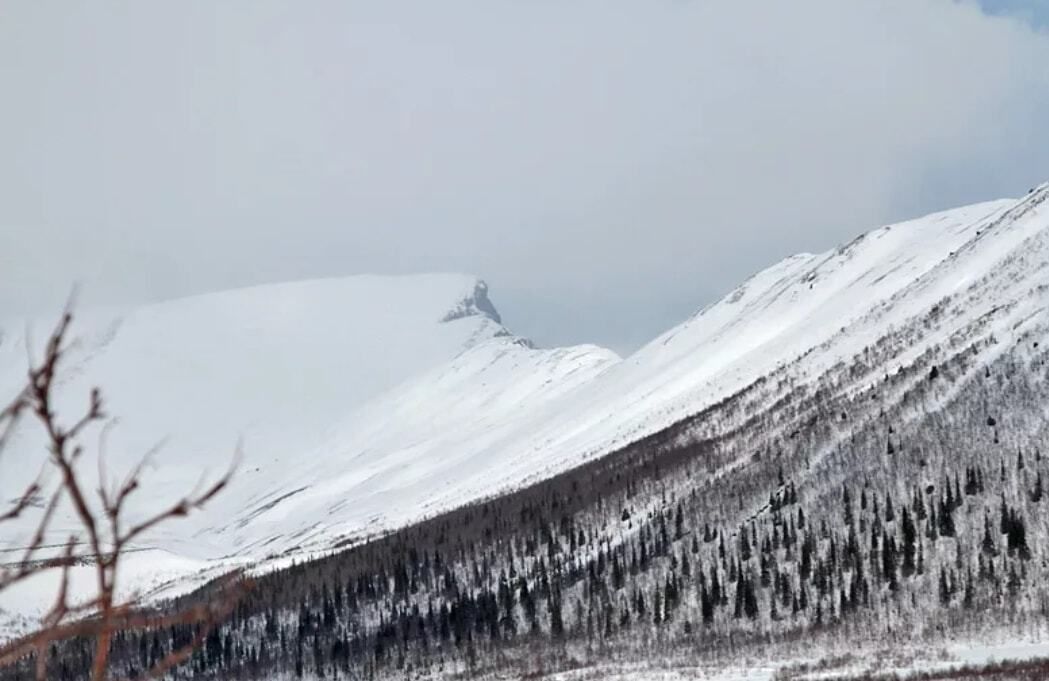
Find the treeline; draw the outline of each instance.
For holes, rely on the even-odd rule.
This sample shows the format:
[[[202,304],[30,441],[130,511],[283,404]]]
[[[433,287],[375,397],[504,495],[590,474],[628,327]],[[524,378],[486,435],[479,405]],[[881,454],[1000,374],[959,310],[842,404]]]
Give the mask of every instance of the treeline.
[[[904,626],[900,613],[967,612],[978,618],[999,609],[1025,609],[1044,583],[1045,537],[1028,542],[1029,516],[1045,516],[1040,484],[1041,459],[997,470],[993,475],[977,466],[946,472],[936,489],[913,487],[902,499],[866,484],[842,487],[835,504],[807,508],[797,502],[791,480],[773,491],[769,509],[762,517],[733,528],[691,525],[682,500],[640,519],[624,518],[622,543],[591,542],[586,529],[565,522],[517,554],[510,544],[501,558],[488,551],[456,563],[441,555],[408,551],[398,558],[377,563],[374,570],[320,580],[307,564],[267,577],[227,624],[212,631],[179,678],[260,678],[280,672],[292,677],[328,678],[481,671],[521,661],[537,645],[549,650],[580,643],[596,651],[622,645],[626,638],[673,639],[701,647],[733,638],[738,646],[763,636],[829,628],[846,620]],[[195,634],[191,627],[169,629],[115,639],[113,654],[131,677]],[[90,665],[90,645],[66,649],[55,667],[56,678],[76,678]],[[1019,506],[1006,502],[1000,489],[1018,482],[1024,468],[1037,468],[1034,485]],[[302,592],[294,609],[284,608],[282,594]]]

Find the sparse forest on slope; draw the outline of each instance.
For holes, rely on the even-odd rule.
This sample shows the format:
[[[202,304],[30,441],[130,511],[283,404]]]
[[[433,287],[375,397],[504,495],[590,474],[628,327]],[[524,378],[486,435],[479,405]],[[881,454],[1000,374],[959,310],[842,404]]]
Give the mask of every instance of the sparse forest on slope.
[[[600,662],[654,659],[710,660],[926,638],[930,640],[1024,627],[1049,615],[1049,291],[1049,186],[979,222],[965,241],[802,352],[700,410],[606,455],[514,492],[489,498],[260,577],[228,623],[210,632],[205,645],[175,676],[183,679],[392,678],[536,674]],[[194,634],[192,627],[128,633],[113,641],[113,658],[130,677]],[[89,640],[52,649],[56,678],[80,679],[91,660]],[[205,587],[179,604],[209,597]]]

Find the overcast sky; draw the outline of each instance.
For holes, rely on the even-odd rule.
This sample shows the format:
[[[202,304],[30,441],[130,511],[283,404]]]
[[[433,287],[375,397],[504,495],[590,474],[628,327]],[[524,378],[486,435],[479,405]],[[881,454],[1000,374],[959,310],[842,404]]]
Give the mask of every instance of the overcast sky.
[[[1013,16],[1041,28],[1049,26],[1049,0],[979,0],[980,6],[992,14]]]
[[[463,271],[485,277],[508,326],[545,344],[591,341],[627,351],[684,318],[755,271],[793,252],[824,250],[878,224],[964,203],[1021,194],[1049,177],[1049,39],[1044,2],[928,0],[382,0],[177,2],[1,0],[0,5],[0,317],[59,305],[74,279],[83,282],[87,302],[134,302],[270,281],[371,272]]]

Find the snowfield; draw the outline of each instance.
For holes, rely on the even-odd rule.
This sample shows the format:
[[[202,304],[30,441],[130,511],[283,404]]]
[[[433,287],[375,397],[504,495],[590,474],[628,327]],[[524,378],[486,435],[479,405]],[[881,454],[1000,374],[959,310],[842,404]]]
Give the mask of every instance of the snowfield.
[[[162,528],[132,554],[122,584],[128,591],[159,592],[176,576],[196,576],[178,583],[183,589],[233,564],[242,564],[297,547],[326,548],[339,533],[368,529],[387,509],[426,512],[426,498],[466,465],[492,472],[499,460],[464,461],[455,458],[463,442],[508,428],[507,419],[584,383],[619,358],[612,352],[591,346],[538,350],[502,327],[482,281],[457,274],[406,277],[356,277],[266,286],[199,296],[134,309],[79,311],[74,328],[75,345],[64,366],[58,414],[80,413],[92,386],[103,387],[108,413],[117,417],[101,443],[108,477],[119,478],[154,448],[144,479],[150,495],[138,497],[134,510],[141,518],[199,485],[202,476],[216,478],[242,454],[233,484],[204,514]],[[28,353],[46,338],[55,319],[45,318],[0,325],[0,394],[12,395],[24,379]],[[45,452],[41,434],[27,420],[0,458],[0,495],[13,499],[39,470]],[[44,575],[0,594],[0,609],[10,616],[38,613],[53,593],[56,575]],[[25,546],[37,516],[29,513],[17,525],[5,524],[2,549]],[[92,476],[98,467],[97,433],[91,433],[82,469]],[[68,516],[51,538],[53,543],[64,542]],[[90,568],[76,571],[89,584]]]
[[[961,328],[995,307],[1011,306],[1001,331],[1045,309],[1049,248],[1048,184],[1022,199],[975,205],[881,228],[825,253],[795,255],[776,264],[625,359],[596,346],[539,349],[504,328],[482,282],[468,276],[356,277],[275,285],[197,296],[128,310],[86,310],[76,318],[77,347],[65,367],[59,413],[75,413],[94,384],[103,387],[109,413],[119,418],[104,442],[105,470],[117,477],[161,441],[144,481],[151,493],[136,500],[143,515],[195,486],[202,474],[221,475],[239,446],[244,455],[232,486],[203,514],[166,526],[138,548],[122,585],[127,592],[172,593],[233,564],[278,565],[573,467],[702,410],[776,369],[796,362],[795,381],[811,381],[949,295],[972,298],[968,314],[951,328]],[[13,392],[24,375],[28,337],[40,343],[48,329],[49,319],[0,323],[0,396]],[[0,497],[10,499],[36,473],[44,456],[40,438],[25,424],[0,460]],[[40,579],[0,595],[0,611],[21,618],[39,611],[54,583]],[[35,518],[31,513],[0,539],[5,547],[23,546]],[[931,335],[905,352],[912,357],[945,338]],[[95,472],[99,448],[91,447],[83,470]]]

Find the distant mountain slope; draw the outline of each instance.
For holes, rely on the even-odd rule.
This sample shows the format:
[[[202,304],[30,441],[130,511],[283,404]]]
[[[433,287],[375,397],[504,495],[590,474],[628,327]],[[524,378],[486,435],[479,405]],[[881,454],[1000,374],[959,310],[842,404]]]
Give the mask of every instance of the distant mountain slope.
[[[151,473],[160,488],[155,503],[194,484],[202,468],[220,471],[239,434],[244,436],[245,461],[233,485],[208,514],[154,538],[154,546],[188,560],[188,571],[223,560],[248,561],[325,550],[545,478],[687,422],[676,438],[719,438],[748,423],[763,423],[753,447],[727,446],[712,459],[733,467],[798,426],[782,406],[809,390],[840,401],[877,389],[884,377],[922,358],[999,333],[1005,335],[1044,315],[1049,231],[1048,184],[1022,199],[969,206],[878,229],[824,254],[792,255],[623,360],[598,347],[539,350],[504,329],[482,283],[469,277],[354,278],[271,286],[189,298],[118,314],[91,313],[83,318],[83,343],[68,371],[67,400],[81,399],[88,386],[100,382],[122,422],[110,446],[111,469],[124,468],[165,433],[172,437]],[[18,325],[7,325],[0,346],[0,386],[15,385],[25,361]],[[843,433],[832,426],[813,442],[812,457],[829,450]],[[4,496],[21,474],[6,456],[0,463]],[[878,347],[878,367],[848,371]],[[139,571],[149,576],[148,556]]]
[[[72,400],[83,398],[76,391],[92,383],[104,386],[112,413],[121,417],[120,435],[128,438],[129,449],[142,449],[167,436],[183,456],[216,457],[230,452],[238,437],[245,436],[247,447],[274,451],[301,446],[303,440],[374,396],[486,339],[508,334],[488,301],[484,282],[460,274],[411,277],[356,277],[261,286],[198,296],[125,310],[79,310],[74,331],[79,345],[66,367],[68,385],[62,394]],[[0,326],[0,387],[22,378],[26,361],[24,322],[10,322]],[[49,330],[47,319],[31,324],[31,334],[39,340]]]
[[[833,338],[832,344],[806,360],[803,373],[833,364],[875,339],[877,335],[839,335],[842,329],[859,320],[925,275],[945,276],[953,287],[994,266],[993,253],[982,253],[986,260],[943,271],[944,262],[1011,207],[1013,201],[1002,201],[961,208],[878,229],[826,253],[793,255],[756,275],[722,299],[654,340],[589,386],[581,401],[590,407],[587,430],[574,427],[581,415],[565,411],[560,423],[541,434],[566,448],[587,450],[592,456],[644,436],[713,404],[759,378],[803,356]],[[913,313],[911,308],[932,307],[941,291],[909,297],[906,306],[893,307],[888,314],[899,322]]]
[[[483,384],[487,359],[475,364],[470,353],[412,383],[410,392],[386,399],[366,418],[387,424],[381,444],[370,440],[368,422],[354,419],[328,439],[312,460],[350,461],[343,476],[324,485],[333,498],[354,498],[332,515],[301,512],[293,520],[295,542],[307,536],[319,539],[353,533],[368,527],[395,527],[420,516],[553,474],[640,439],[715,404],[762,377],[790,365],[791,384],[817,380],[824,372],[878,340],[890,329],[934,308],[941,298],[998,273],[1007,257],[1032,235],[1046,232],[1039,206],[1047,191],[1044,187],[1022,201],[1006,200],[959,208],[875,230],[827,253],[794,255],[756,275],[722,299],[618,363],[609,361],[585,380],[567,381],[550,398],[504,412],[479,410],[475,421],[431,433],[426,441],[403,445],[400,436],[419,432],[413,417],[427,419],[449,401],[437,386],[475,376],[479,381],[458,394],[487,395]],[[999,289],[974,302],[970,314],[955,319],[956,329],[1005,300],[1025,299],[1037,270],[1018,277],[1011,290]],[[950,335],[947,330],[918,340],[905,351],[913,357]],[[466,464],[434,470],[427,463],[431,458]],[[378,414],[399,414],[396,428]],[[297,489],[307,484],[297,478],[284,489]],[[399,400],[406,399],[419,411],[402,409]],[[394,461],[412,470],[393,474]]]
[[[239,444],[244,456],[232,486],[206,514],[167,526],[146,544],[178,557],[150,557],[129,571],[151,581],[149,559],[194,570],[204,561],[227,556],[250,559],[299,544],[298,530],[339,515],[331,507],[346,498],[337,484],[347,476],[360,480],[374,497],[383,489],[369,482],[380,464],[400,473],[421,469],[447,476],[455,459],[424,447],[431,438],[447,442],[515,411],[523,411],[587,379],[618,357],[596,346],[540,351],[504,328],[481,280],[464,275],[422,275],[402,277],[363,276],[270,285],[203,295],[129,309],[77,311],[72,334],[77,342],[63,366],[58,413],[75,413],[95,384],[103,388],[108,413],[120,419],[106,436],[106,468],[113,475],[122,475],[156,444],[163,443],[145,476],[151,494],[138,499],[135,511],[144,514],[194,487],[203,473],[222,474]],[[50,330],[51,319],[0,323],[0,394],[12,393],[24,378],[27,356],[26,337],[39,344]],[[0,460],[0,497],[13,498],[36,471],[44,451],[40,435],[27,420]],[[340,459],[321,445],[334,432],[350,432],[363,447]],[[19,526],[5,525],[4,546],[19,546],[36,518],[27,513]],[[291,530],[274,519],[308,497],[317,503],[294,514]],[[262,511],[291,489],[303,494],[277,510]],[[0,608],[34,601],[8,591]],[[82,465],[94,477],[93,447]],[[418,500],[401,495],[407,509]]]
[[[1004,217],[1018,210],[1010,199],[943,212],[876,230],[827,253],[795,255],[756,275],[722,299],[619,362],[601,362],[601,370],[574,370],[543,389],[544,400],[514,401],[553,375],[542,367],[553,361],[560,369],[593,362],[596,356],[584,348],[564,351],[578,358],[566,361],[559,352],[528,353],[497,343],[482,345],[395,391],[333,433],[308,460],[317,464],[291,478],[266,499],[283,498],[269,513],[281,519],[278,526],[254,510],[238,516],[237,524],[267,524],[254,533],[275,547],[297,546],[309,538],[318,543],[372,529],[396,527],[418,517],[561,471],[659,430],[721,400],[774,370],[804,357],[792,375],[796,381],[814,377],[877,338],[885,324],[900,323],[966,281],[993,270],[999,257],[1030,229]],[[1011,226],[993,241],[985,239],[971,257],[957,254],[998,221]],[[842,328],[855,324],[857,330],[842,335]],[[906,293],[927,279],[921,292]]]
[[[542,475],[550,460],[543,451],[515,471],[505,470],[508,461],[501,453],[515,451],[503,446],[541,423],[544,406],[570,394],[618,361],[615,353],[591,346],[546,350],[530,348],[517,339],[499,338],[479,343],[449,362],[379,397],[340,423],[331,436],[277,487],[232,518],[240,533],[264,544],[269,551],[294,547],[318,548],[411,521],[497,491],[497,484],[515,481],[513,476]]]
[[[1049,372],[1049,189],[1047,184],[1018,201],[961,209],[878,230],[831,253],[791,257],[622,362],[594,350],[536,351],[508,337],[484,341],[374,399],[336,426],[287,478],[206,530],[209,544],[240,545],[246,554],[337,544],[340,550],[268,561],[231,622],[220,627],[184,673],[195,681],[231,678],[541,678],[570,669],[577,678],[683,670],[721,672],[760,668],[767,678],[870,678],[865,672],[958,663],[934,651],[1009,642],[1010,654],[1029,656],[1045,649],[1049,575]],[[176,644],[177,631],[133,633],[114,657],[130,669]],[[1044,660],[997,671],[995,678],[1041,678]],[[72,666],[84,656],[73,643],[54,656]],[[211,598],[207,587],[181,603]]]

